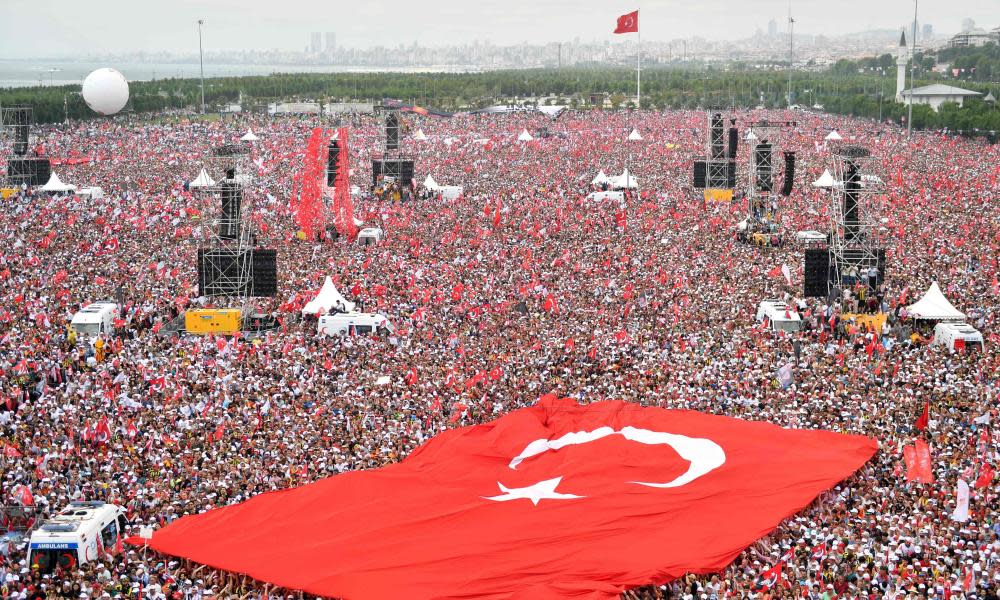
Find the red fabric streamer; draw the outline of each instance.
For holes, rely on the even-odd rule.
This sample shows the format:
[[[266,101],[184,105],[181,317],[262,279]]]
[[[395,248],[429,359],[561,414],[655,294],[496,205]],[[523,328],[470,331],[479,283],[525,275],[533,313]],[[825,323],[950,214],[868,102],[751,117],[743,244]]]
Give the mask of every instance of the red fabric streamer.
[[[339,148],[338,172],[336,177],[333,204],[333,220],[338,233],[351,239],[356,237],[358,230],[354,222],[354,211],[353,202],[350,194],[348,138],[349,134],[347,128],[340,128],[338,132]]]
[[[303,168],[297,178],[298,195],[293,195],[292,208],[297,210],[297,218],[300,229],[309,238],[314,237],[315,233],[322,230],[324,223],[324,215],[322,197],[323,190],[325,183],[325,173],[328,150],[328,144],[331,134],[321,128],[314,128],[307,145]]]

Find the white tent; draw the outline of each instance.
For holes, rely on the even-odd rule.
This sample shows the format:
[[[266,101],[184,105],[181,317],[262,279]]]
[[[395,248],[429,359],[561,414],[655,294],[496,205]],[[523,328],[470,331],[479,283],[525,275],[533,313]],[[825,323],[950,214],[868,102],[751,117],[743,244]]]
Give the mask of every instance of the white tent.
[[[637,130],[638,129],[633,129],[629,135],[627,139],[631,141],[639,141],[643,140],[642,136],[641,136]]]
[[[748,130],[748,131],[745,137],[745,140],[750,141],[756,140],[757,138],[758,137],[754,134],[752,130]]]
[[[841,135],[835,130],[832,130],[824,139],[827,141],[839,141],[843,139]]]
[[[333,283],[331,278],[327,277],[323,286],[315,298],[306,304],[302,310],[302,314],[315,314],[319,313],[324,314],[334,308],[344,312],[353,312],[355,309],[355,304],[346,300],[340,293]]]
[[[821,177],[812,183],[813,187],[829,188],[834,185],[834,180],[832,175],[829,170],[825,170]]]
[[[197,177],[193,181],[189,183],[189,188],[194,189],[214,186],[217,183],[208,175],[207,171],[203,168]]]
[[[615,188],[621,189],[625,188],[632,189],[638,188],[637,182],[635,177],[629,173],[628,169],[625,169],[621,175],[613,179],[611,185]]]
[[[921,299],[906,308],[910,318],[950,321],[961,321],[965,319],[966,315],[954,307],[943,294],[935,281],[930,286]]]
[[[439,187],[437,183],[434,179],[430,173],[424,181],[423,184],[424,187],[431,190],[435,189]]]
[[[418,129],[416,133],[413,136],[414,139],[423,141],[428,139],[426,135],[422,130],[423,129]]]
[[[252,131],[252,129],[248,129],[248,132],[243,136],[241,138],[242,141],[255,141],[259,139]]]
[[[605,174],[603,170],[600,170],[591,183],[593,185],[600,185],[607,184],[611,183],[611,179]]]
[[[528,129],[524,129],[518,137],[517,140],[520,141],[531,141],[534,139],[531,135],[527,130]]]
[[[48,181],[41,189],[44,191],[60,192],[76,191],[76,186],[63,183],[60,179],[57,174],[52,172]]]

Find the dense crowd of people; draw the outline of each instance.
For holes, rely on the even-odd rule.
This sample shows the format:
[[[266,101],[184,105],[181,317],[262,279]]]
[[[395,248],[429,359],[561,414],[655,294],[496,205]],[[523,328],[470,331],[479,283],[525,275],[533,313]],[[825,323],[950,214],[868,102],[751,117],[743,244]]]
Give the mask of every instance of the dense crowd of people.
[[[691,162],[705,151],[708,120],[703,112],[588,112],[431,118],[407,116],[429,139],[404,139],[403,150],[414,158],[418,185],[429,173],[439,184],[464,186],[460,198],[448,200],[419,187],[413,196],[371,195],[371,158],[381,155],[380,120],[363,114],[347,118],[357,219],[383,227],[388,237],[377,246],[299,236],[291,201],[309,133],[319,118],[113,119],[35,128],[63,181],[103,187],[105,197],[21,192],[5,200],[0,219],[0,486],[8,511],[25,504],[39,521],[74,500],[102,500],[126,507],[132,533],[264,492],[400,460],[439,431],[494,419],[550,392],[588,402],[607,398],[874,436],[881,450],[863,469],[746,550],[727,570],[625,592],[622,598],[996,598],[1000,582],[1000,516],[996,483],[972,487],[969,521],[952,520],[959,478],[972,485],[996,465],[1000,248],[1000,147],[919,131],[909,140],[898,126],[814,113],[736,114],[741,123],[755,117],[796,121],[780,132],[780,148],[799,153],[797,186],[779,205],[785,238],[801,230],[829,230],[831,194],[809,184],[837,160],[822,140],[832,130],[872,150],[872,169],[885,183],[864,202],[888,251],[884,285],[837,299],[802,297],[802,247],[793,243],[764,247],[737,242],[735,224],[746,215],[745,203],[706,201],[691,185]],[[208,238],[218,199],[185,186],[204,168],[221,177],[212,148],[237,141],[250,128],[258,135],[244,161],[247,217],[263,246],[278,249],[279,296],[253,300],[254,311],[277,314],[280,326],[255,338],[176,335],[170,324],[186,308],[213,303],[197,296],[196,251]],[[12,533],[0,541],[0,596],[7,598],[293,598],[300,594],[132,547],[110,548],[99,560],[46,573],[28,562],[25,540]],[[935,281],[988,340],[978,352],[952,352],[894,332],[906,326],[904,308]],[[298,314],[328,275],[348,299],[389,317],[395,330],[387,336],[319,337],[314,320]],[[71,335],[67,323],[82,305],[109,298],[122,306],[113,331],[96,345]],[[768,297],[799,305],[805,328],[793,334],[769,330],[754,320],[757,304]],[[639,183],[623,204],[586,198],[598,170],[614,175],[627,167]],[[900,448],[924,438],[932,448],[934,483],[907,482]],[[885,312],[892,320],[882,329],[841,324],[841,312]],[[778,585],[756,587],[758,576],[781,561],[786,567]],[[517,134],[545,127],[554,135],[517,143]],[[926,432],[913,427],[926,402],[931,410]],[[626,139],[634,127],[644,139]]]

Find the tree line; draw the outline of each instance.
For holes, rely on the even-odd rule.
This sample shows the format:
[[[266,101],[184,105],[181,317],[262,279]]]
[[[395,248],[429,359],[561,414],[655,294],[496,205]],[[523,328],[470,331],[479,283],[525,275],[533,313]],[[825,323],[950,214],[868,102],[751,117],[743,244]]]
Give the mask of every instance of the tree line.
[[[497,103],[532,102],[569,105],[575,108],[634,108],[635,74],[632,69],[603,67],[511,70],[458,74],[432,73],[303,73],[205,79],[205,103],[214,112],[227,104],[241,102],[244,110],[264,111],[268,102],[293,100],[378,102],[387,97],[449,111],[469,110]],[[651,68],[643,72],[642,107],[649,109],[694,108],[711,106],[782,107],[788,105],[789,71],[779,68],[761,69],[739,63],[722,67],[703,63],[692,68]],[[895,71],[890,56],[869,58],[865,65],[838,63],[826,71],[793,71],[791,81],[792,102],[808,106],[819,105],[829,112],[901,122],[907,107],[895,103]],[[77,86],[0,89],[0,105],[32,105],[36,122],[48,123],[97,117],[84,103]],[[165,79],[130,83],[129,110],[136,114],[196,109],[200,102],[200,82],[196,79]],[[1000,130],[1000,112],[983,101],[972,100],[963,108],[944,106],[938,114],[919,104],[913,110],[913,127],[970,131]],[[918,73],[917,86],[934,81],[929,71]],[[986,93],[989,85],[971,81],[965,87]]]

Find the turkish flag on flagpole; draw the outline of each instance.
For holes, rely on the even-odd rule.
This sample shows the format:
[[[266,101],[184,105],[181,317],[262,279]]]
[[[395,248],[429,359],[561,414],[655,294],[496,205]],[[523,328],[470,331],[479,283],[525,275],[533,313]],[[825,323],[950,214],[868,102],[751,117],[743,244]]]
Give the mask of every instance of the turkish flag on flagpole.
[[[373,470],[348,472],[291,489],[260,494],[245,502],[180,518],[153,533],[150,548],[286,588],[348,600],[391,600],[399,598],[521,598],[613,600],[625,589],[669,582],[688,573],[713,573],[723,570],[740,552],[862,466],[878,449],[874,439],[825,431],[784,429],[774,425],[682,410],[669,410],[616,401],[581,404],[547,395],[534,406],[512,412],[491,423],[447,430],[412,452],[404,461]],[[140,545],[146,540],[131,538],[126,542]]]
[[[637,33],[638,31],[639,11],[637,10],[618,17],[616,28],[613,33],[617,34],[630,33]]]

